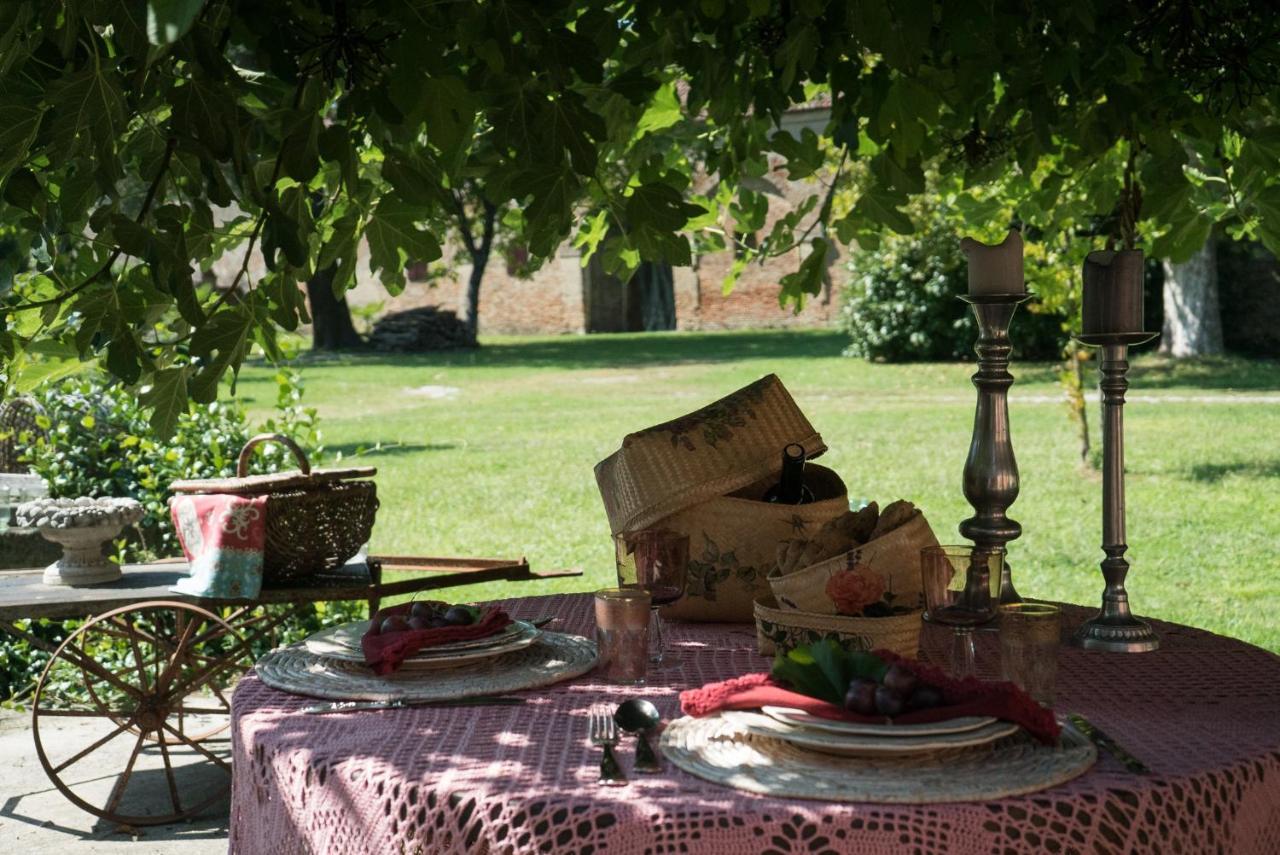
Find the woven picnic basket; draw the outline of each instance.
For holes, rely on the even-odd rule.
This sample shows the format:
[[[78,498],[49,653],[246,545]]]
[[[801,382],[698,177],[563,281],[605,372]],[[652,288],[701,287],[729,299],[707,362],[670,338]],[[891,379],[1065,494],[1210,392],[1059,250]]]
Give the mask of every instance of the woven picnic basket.
[[[35,399],[28,396],[19,396],[0,402],[0,473],[23,474],[30,472],[30,465],[21,459],[34,439],[48,436],[47,430],[40,426],[39,419],[45,414],[43,408]]]
[[[263,576],[265,584],[284,582],[339,568],[369,540],[379,505],[374,481],[366,479],[377,473],[374,467],[312,470],[303,451],[289,438],[280,434],[259,434],[248,441],[239,455],[236,478],[174,481],[171,485],[172,492],[187,494],[229,494],[267,497]],[[248,469],[254,447],[266,441],[281,443],[291,451],[299,465],[299,470],[249,477]]]
[[[751,622],[754,599],[769,592],[766,576],[775,562],[779,542],[815,530],[848,510],[847,488],[835,472],[813,464],[806,469],[806,482],[815,493],[815,501],[804,505],[783,505],[762,501],[765,492],[779,479],[782,449],[793,442],[802,446],[810,459],[826,451],[825,443],[776,375],[770,374],[685,416],[627,435],[618,450],[597,465],[594,471],[613,535],[658,526],[690,536],[689,578],[685,596],[663,610],[663,616],[680,620]]]

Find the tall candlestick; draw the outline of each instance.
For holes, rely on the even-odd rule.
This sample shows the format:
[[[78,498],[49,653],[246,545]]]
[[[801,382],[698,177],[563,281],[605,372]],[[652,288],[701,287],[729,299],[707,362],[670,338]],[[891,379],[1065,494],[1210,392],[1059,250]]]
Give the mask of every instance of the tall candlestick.
[[[1102,357],[1100,366],[1103,403],[1103,550],[1106,556],[1101,564],[1105,584],[1100,613],[1080,626],[1072,640],[1085,649],[1115,652],[1145,652],[1159,649],[1159,640],[1150,625],[1131,614],[1125,582],[1129,566],[1124,556],[1127,550],[1125,508],[1123,407],[1128,386],[1128,347],[1154,338],[1159,334],[1140,332],[1083,334],[1077,339],[1087,345],[1102,347]]]
[[[979,357],[978,370],[971,378],[978,394],[971,444],[963,472],[963,492],[975,511],[974,516],[960,523],[959,532],[987,553],[1006,556],[1006,543],[1021,536],[1021,525],[1007,516],[1007,510],[1019,494],[1019,474],[1011,440],[1007,396],[1014,379],[1008,370],[1011,348],[1008,330],[1017,306],[1029,298],[1027,294],[992,294],[960,298],[971,305],[979,326],[979,336],[975,349]],[[1022,602],[1012,583],[1009,561],[1002,561],[1000,603]]]
[[[1026,293],[1024,276],[1023,243],[1020,232],[1011,228],[1003,242],[996,245],[987,245],[968,237],[961,240],[961,248],[968,258],[968,287],[970,297],[980,297],[990,295],[1022,295]]]
[[[1144,259],[1142,250],[1133,249],[1120,251],[1093,251],[1086,257],[1083,270],[1082,331],[1085,335],[1099,335],[1143,332],[1144,296]]]

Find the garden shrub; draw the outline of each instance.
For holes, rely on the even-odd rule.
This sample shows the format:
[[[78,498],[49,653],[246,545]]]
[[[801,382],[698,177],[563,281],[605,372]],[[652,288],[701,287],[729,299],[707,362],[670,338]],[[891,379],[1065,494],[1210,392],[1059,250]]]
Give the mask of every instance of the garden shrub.
[[[148,415],[130,391],[97,375],[69,379],[44,388],[35,394],[45,412],[40,422],[50,435],[33,440],[28,458],[33,470],[47,481],[52,497],[127,496],[139,500],[147,514],[135,528],[138,537],[119,541],[117,560],[138,561],[181,554],[167,509],[169,482],[184,478],[207,478],[234,475],[239,451],[253,432],[283,433],[297,442],[314,462],[322,450],[316,410],[301,405],[302,385],[298,373],[283,371],[276,375],[277,397],[274,412],[258,426],[251,425],[241,405],[235,401],[190,406],[170,439],[158,439],[148,425]],[[0,633],[0,699],[10,705],[28,695],[49,657],[22,640]],[[298,640],[326,625],[363,616],[363,603],[322,603],[308,609],[277,631],[276,643]],[[264,443],[253,457],[252,472],[262,473],[297,467],[287,448]],[[31,620],[19,622],[19,628],[55,645],[84,622]]]
[[[967,260],[960,249],[955,224],[939,216],[912,235],[885,235],[876,249],[852,249],[848,269],[851,275],[843,293],[841,326],[851,338],[845,354],[880,361],[946,360],[973,359],[978,328],[969,307],[956,298],[967,293]],[[1025,304],[1016,315],[1012,339],[1017,359],[1056,359],[1065,341],[1061,316],[1050,312],[1032,311]]]
[[[144,560],[180,554],[168,512],[169,484],[178,479],[234,476],[240,450],[252,433],[243,407],[236,401],[191,406],[180,418],[172,438],[160,440],[148,425],[148,415],[131,391],[96,376],[69,379],[36,393],[46,415],[40,420],[49,437],[35,439],[28,456],[33,470],[46,480],[52,497],[104,496],[131,497],[142,503],[146,515],[136,527],[140,542],[124,546],[125,560]],[[260,430],[286,434],[312,456],[321,451],[315,411],[300,405],[301,386],[298,374],[283,372],[277,375],[278,394],[275,414],[260,426]],[[288,451],[277,444],[263,444],[254,456],[252,471],[262,473],[297,467]]]

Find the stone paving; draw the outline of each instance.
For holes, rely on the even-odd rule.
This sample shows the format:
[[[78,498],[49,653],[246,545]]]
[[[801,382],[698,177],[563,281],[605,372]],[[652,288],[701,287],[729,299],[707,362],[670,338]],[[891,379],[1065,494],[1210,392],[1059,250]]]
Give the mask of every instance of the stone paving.
[[[194,820],[167,826],[126,828],[102,821],[74,805],[54,787],[40,765],[31,736],[31,721],[28,713],[0,710],[0,840],[7,852],[25,855],[59,855],[66,853],[149,855],[223,855],[227,850],[228,805],[224,800]],[[161,778],[156,778],[138,787],[137,799],[147,803],[154,801],[158,812],[168,807],[168,794]],[[76,768],[79,781],[92,782],[96,774],[106,787],[120,769],[86,761],[86,769]],[[77,719],[58,718],[51,733],[42,719],[41,735],[54,743],[63,729],[70,734],[77,726]],[[205,771],[204,767],[193,767],[193,775]]]

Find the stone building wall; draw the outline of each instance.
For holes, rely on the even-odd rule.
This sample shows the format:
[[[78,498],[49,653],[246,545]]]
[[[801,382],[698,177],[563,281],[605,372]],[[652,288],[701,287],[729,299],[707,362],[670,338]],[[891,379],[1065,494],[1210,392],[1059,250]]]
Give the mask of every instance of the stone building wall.
[[[845,280],[843,257],[834,252],[828,260],[829,282],[818,297],[808,297],[802,312],[779,305],[780,279],[798,269],[805,251],[797,249],[782,257],[746,267],[729,295],[723,293],[723,280],[735,261],[732,249],[695,257],[694,267],[673,270],[677,330],[709,330],[782,327],[820,327],[834,324],[838,313],[840,290]],[[525,281],[509,274],[504,259],[495,253],[487,267],[481,291],[480,333],[576,333],[592,331],[584,303],[586,285],[579,252],[567,243],[557,257]],[[388,311],[433,304],[462,314],[470,265],[457,265],[452,275],[432,284],[411,282],[404,293],[390,300],[378,284],[364,281],[348,297],[355,304],[384,299]],[[777,159],[763,180],[768,184],[770,208],[765,230],[810,195],[824,190],[812,180],[789,182],[784,161]],[[820,132],[828,114],[825,109],[798,110],[785,116],[783,129],[798,134],[805,126]],[[614,329],[623,327],[599,324],[599,315],[609,307],[593,306],[597,328]],[[700,184],[707,185],[714,179],[702,175]],[[618,312],[626,301],[617,300]]]

